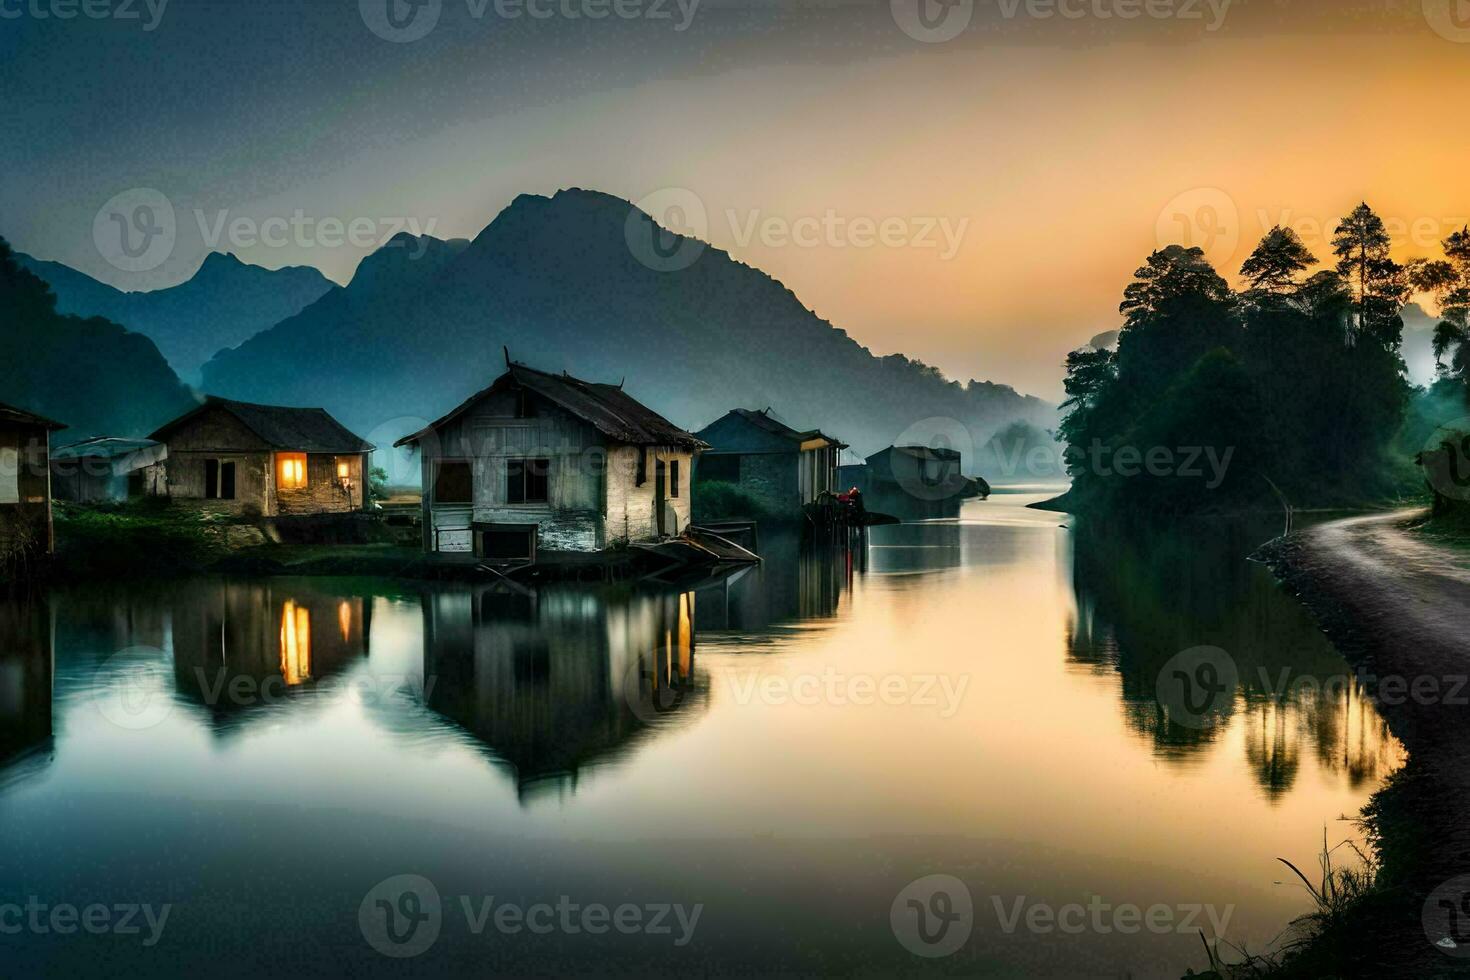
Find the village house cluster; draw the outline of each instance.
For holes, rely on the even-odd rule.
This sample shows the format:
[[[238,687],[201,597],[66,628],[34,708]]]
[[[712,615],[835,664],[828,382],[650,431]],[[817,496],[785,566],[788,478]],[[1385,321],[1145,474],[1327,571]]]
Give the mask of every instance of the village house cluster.
[[[796,430],[767,410],[736,409],[692,434],[642,404],[619,385],[595,383],[514,363],[507,357],[506,372],[443,417],[394,444],[414,449],[422,466],[421,546],[429,554],[501,564],[534,563],[539,553],[592,553],[678,538],[694,525],[693,498],[699,485],[727,484],[767,518],[800,520],[853,489],[880,496],[899,494],[921,501],[962,495],[974,485],[961,475],[957,452],[893,446],[857,465],[842,466],[845,443],[816,429]],[[372,446],[320,408],[272,407],[208,396],[197,407],[141,439],[93,436],[52,447],[51,440],[64,424],[0,404],[0,551],[24,545],[40,552],[54,549],[51,500],[100,505],[148,497],[223,515],[275,521],[355,515],[371,509]]]

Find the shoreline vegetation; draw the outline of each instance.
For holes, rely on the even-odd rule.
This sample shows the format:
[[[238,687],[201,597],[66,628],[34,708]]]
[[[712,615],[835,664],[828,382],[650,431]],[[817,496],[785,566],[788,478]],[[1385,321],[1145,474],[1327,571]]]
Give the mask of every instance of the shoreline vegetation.
[[[1290,229],[1271,228],[1239,270],[1242,288],[1233,289],[1198,249],[1171,245],[1150,254],[1124,290],[1115,344],[1105,334],[1067,356],[1061,437],[1073,489],[1052,506],[1114,515],[1129,512],[1165,517],[1292,507],[1359,509],[1425,499],[1428,470],[1419,462],[1437,447],[1440,427],[1470,415],[1470,229],[1448,236],[1443,259],[1395,263],[1383,221],[1364,202],[1342,221],[1331,240],[1335,266],[1309,275],[1319,261]],[[1405,306],[1416,293],[1435,297],[1441,319],[1433,339],[1439,379],[1426,389],[1410,386],[1402,354]]]
[[[1289,924],[1273,950],[1220,956],[1207,941],[1208,978],[1438,976],[1470,973],[1470,963],[1447,955],[1431,893],[1470,870],[1470,831],[1459,802],[1470,797],[1470,767],[1462,748],[1470,722],[1465,681],[1470,616],[1470,517],[1463,499],[1470,441],[1461,428],[1470,414],[1470,226],[1443,240],[1443,258],[1395,262],[1384,222],[1363,202],[1337,226],[1330,244],[1335,265],[1312,274],[1319,261],[1290,229],[1271,228],[1239,270],[1241,288],[1233,289],[1194,247],[1170,246],[1151,253],[1124,291],[1121,329],[1069,354],[1060,435],[1073,485],[1064,495],[1031,506],[1119,523],[1281,513],[1284,533],[1252,556],[1270,567],[1284,589],[1301,601],[1348,663],[1365,677],[1368,693],[1407,752],[1407,763],[1388,779],[1356,819],[1368,850],[1353,857],[1324,839],[1318,880],[1290,867],[1312,896],[1317,910]],[[1432,296],[1440,316],[1432,341],[1438,377],[1428,388],[1410,386],[1402,353],[1404,307],[1415,294]],[[1293,514],[1333,515],[1304,529],[1293,526]]]

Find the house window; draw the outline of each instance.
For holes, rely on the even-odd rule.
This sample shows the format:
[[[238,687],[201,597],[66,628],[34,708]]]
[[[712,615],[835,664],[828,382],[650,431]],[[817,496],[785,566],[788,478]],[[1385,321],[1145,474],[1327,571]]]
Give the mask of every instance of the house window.
[[[676,459],[669,462],[669,481],[670,485],[669,494],[670,498],[678,498],[680,495],[680,461]]]
[[[473,477],[472,464],[467,460],[447,460],[436,460],[433,493],[433,502],[443,504],[471,504],[473,500]]]
[[[550,459],[512,459],[507,461],[507,502],[513,504],[543,504],[549,502],[549,483],[548,479]]]
[[[635,485],[641,487],[647,482],[647,457],[648,451],[646,447],[639,447],[637,460]]]
[[[699,458],[696,471],[698,481],[713,481],[733,483],[740,483],[741,457],[737,454],[719,454],[717,455],[704,455]]]
[[[307,467],[307,458],[305,453],[281,453],[277,455],[278,461],[278,489],[302,489],[308,486]]]
[[[206,499],[236,500],[236,463],[231,461],[222,461],[218,459],[206,459],[205,464],[205,488],[204,495]]]
[[[345,458],[338,458],[337,463],[337,478],[339,482],[344,483],[351,478],[351,465],[349,460]]]

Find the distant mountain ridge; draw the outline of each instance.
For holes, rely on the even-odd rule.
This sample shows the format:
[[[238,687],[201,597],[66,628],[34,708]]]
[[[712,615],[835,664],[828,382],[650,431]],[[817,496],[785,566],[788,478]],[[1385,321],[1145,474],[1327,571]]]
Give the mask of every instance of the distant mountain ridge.
[[[312,267],[290,267],[274,270],[245,263],[230,253],[210,252],[190,279],[170,288],[144,292],[124,292],[61,263],[39,260],[17,252],[19,264],[49,284],[57,298],[57,312],[85,317],[102,317],[152,339],[176,372],[187,380],[198,381],[202,365],[221,349],[231,347],[297,313],[338,287]]]
[[[0,401],[54,419],[69,427],[53,437],[53,445],[64,445],[97,435],[141,437],[197,404],[192,392],[179,380],[150,339],[99,317],[85,318],[58,314],[54,297],[44,281],[17,262],[7,242],[0,237],[0,357]]]
[[[680,425],[695,430],[734,407],[772,408],[795,424],[831,432],[865,453],[877,450],[936,417],[965,425],[978,447],[998,428],[1018,419],[1048,429],[1055,424],[1055,406],[995,383],[946,381],[937,370],[899,355],[878,357],[805,307],[784,284],[707,244],[687,269],[659,272],[638,262],[627,242],[628,221],[650,220],[626,201],[600,192],[576,190],[518,197],[470,243],[401,236],[364,261],[352,283],[232,350],[223,351],[204,367],[204,385],[212,393],[248,400],[323,406],[379,444],[445,412],[503,371],[503,346],[525,364],[597,380],[624,381],[630,393]],[[669,235],[672,250],[690,240]]]

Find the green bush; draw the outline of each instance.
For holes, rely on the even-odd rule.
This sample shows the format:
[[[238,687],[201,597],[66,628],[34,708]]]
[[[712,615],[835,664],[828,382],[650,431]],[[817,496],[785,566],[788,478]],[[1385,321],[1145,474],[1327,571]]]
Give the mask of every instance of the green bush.
[[[703,521],[729,519],[742,519],[757,520],[770,517],[771,513],[755,499],[734,484],[722,481],[702,481],[696,483],[693,489],[692,512],[695,521]]]
[[[223,554],[223,525],[228,519],[186,507],[170,506],[168,502],[151,499],[134,503],[92,506],[56,503],[54,514],[58,563],[64,575],[80,576],[106,576],[131,573],[164,574],[193,571],[203,567]]]

